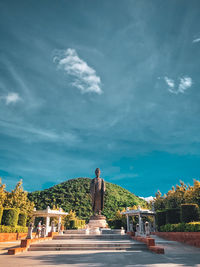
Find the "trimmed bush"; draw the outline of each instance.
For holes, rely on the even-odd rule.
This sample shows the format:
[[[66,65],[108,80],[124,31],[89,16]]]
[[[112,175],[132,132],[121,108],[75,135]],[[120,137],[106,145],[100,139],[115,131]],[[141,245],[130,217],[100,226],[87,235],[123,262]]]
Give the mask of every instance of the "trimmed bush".
[[[200,222],[193,222],[191,223],[187,223],[171,224],[167,224],[160,227],[160,231],[163,232],[200,232]]]
[[[84,228],[85,224],[85,220],[73,219],[75,220],[70,220],[69,223],[69,229],[79,229]]]
[[[17,226],[18,221],[19,211],[18,209],[10,208],[5,208],[3,211],[2,221],[2,225],[11,226],[15,227],[16,226]]]
[[[28,231],[28,227],[16,226],[17,227],[10,226],[0,225],[0,233],[27,233]]]
[[[25,213],[20,213],[18,219],[18,225],[21,226],[25,227],[26,226],[27,218],[27,214]]]
[[[159,227],[166,224],[166,211],[165,210],[163,211],[157,211],[156,214],[156,224],[159,230],[161,228]]]
[[[112,229],[121,229],[119,228],[124,227],[126,230],[127,224],[126,226],[126,221],[124,224],[124,220],[116,219],[112,219],[114,220],[111,219],[109,220],[108,221],[108,226]]]
[[[187,223],[186,226],[185,231],[188,232],[200,232],[200,222],[189,222],[191,223]]]
[[[185,223],[193,222],[194,221],[198,221],[199,219],[199,208],[197,204],[182,204],[181,207],[181,221]]]
[[[3,212],[3,207],[0,207],[0,225],[1,223]]]
[[[176,224],[181,222],[180,217],[180,208],[176,208],[172,209],[167,209],[166,212],[166,224]]]

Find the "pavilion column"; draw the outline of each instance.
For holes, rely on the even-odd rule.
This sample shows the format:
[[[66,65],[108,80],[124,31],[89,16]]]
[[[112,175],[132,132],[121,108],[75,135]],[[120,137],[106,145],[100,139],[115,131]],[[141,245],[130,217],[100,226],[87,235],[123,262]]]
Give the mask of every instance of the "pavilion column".
[[[61,228],[61,216],[59,216],[58,221],[58,231],[60,234]]]
[[[153,217],[153,231],[155,232],[156,231],[156,227],[155,214]]]
[[[46,237],[48,234],[50,222],[50,217],[48,215],[46,218]]]
[[[142,227],[143,229],[143,224],[141,215],[139,213],[139,228],[140,234],[143,234],[143,230]]]
[[[35,217],[34,215],[32,219],[33,224],[33,228],[35,224]]]
[[[129,215],[125,216],[127,217],[127,232],[131,231],[130,230],[129,219]]]

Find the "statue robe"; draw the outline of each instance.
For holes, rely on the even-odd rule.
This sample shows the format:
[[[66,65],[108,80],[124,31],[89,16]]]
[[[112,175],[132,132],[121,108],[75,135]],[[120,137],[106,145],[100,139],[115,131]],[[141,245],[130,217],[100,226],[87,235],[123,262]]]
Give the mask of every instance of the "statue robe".
[[[105,183],[103,179],[101,178],[97,178],[92,179],[90,187],[90,191],[92,199],[92,209],[95,214],[98,213],[103,210],[104,206],[104,199],[105,187]]]

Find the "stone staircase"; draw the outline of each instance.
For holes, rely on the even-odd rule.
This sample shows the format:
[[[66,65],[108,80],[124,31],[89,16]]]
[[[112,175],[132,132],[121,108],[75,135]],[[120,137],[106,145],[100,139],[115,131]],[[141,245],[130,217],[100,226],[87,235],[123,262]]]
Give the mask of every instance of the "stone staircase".
[[[139,251],[143,250],[147,250],[146,244],[141,243],[137,241],[132,240],[126,235],[109,234],[97,235],[70,234],[66,234],[62,235],[54,236],[53,240],[49,241],[43,243],[31,244],[28,250],[31,251],[72,251],[77,250],[84,251],[82,250],[97,251],[109,251],[114,250],[112,251],[121,250],[132,251],[136,250]]]

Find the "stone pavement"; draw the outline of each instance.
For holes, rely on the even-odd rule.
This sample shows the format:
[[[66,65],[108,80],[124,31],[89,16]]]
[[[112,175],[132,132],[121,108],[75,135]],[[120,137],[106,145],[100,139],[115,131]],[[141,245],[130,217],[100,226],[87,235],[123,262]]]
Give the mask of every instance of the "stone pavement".
[[[165,248],[165,255],[155,254],[148,251],[108,251],[64,251],[32,251],[21,254],[14,256],[4,255],[0,255],[0,267],[29,267],[36,266],[49,267],[56,266],[61,267],[65,266],[84,267],[90,266],[94,267],[109,266],[125,267],[136,266],[151,266],[155,267],[160,266],[168,267],[177,266],[200,266],[200,249],[172,241],[168,241],[160,238],[156,238],[157,243]]]
[[[5,254],[9,248],[14,248],[20,246],[21,241],[9,241],[7,242],[0,242],[0,255],[3,254]]]

